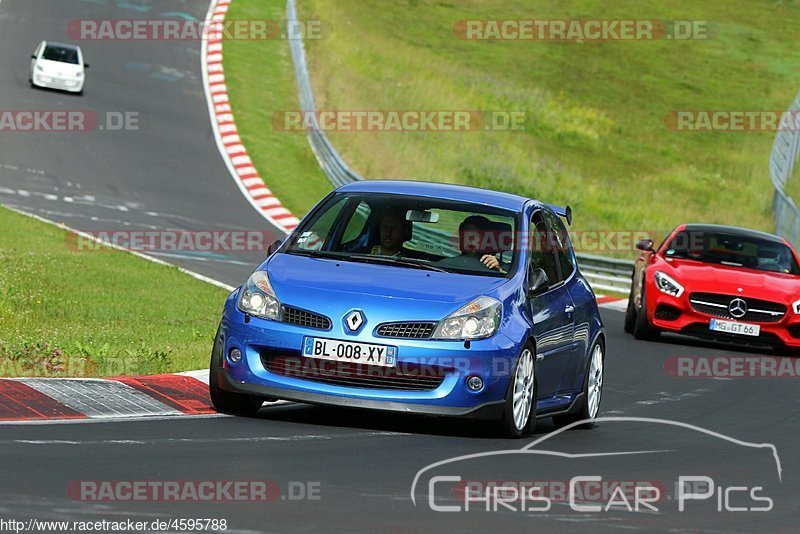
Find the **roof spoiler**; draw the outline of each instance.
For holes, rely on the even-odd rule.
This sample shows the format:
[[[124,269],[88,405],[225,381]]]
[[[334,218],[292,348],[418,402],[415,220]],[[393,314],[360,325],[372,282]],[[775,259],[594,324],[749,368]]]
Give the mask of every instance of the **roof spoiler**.
[[[571,225],[572,221],[572,208],[568,205],[564,207],[560,207],[552,204],[547,204],[548,207],[554,211],[557,215],[562,217],[566,220],[568,225]]]

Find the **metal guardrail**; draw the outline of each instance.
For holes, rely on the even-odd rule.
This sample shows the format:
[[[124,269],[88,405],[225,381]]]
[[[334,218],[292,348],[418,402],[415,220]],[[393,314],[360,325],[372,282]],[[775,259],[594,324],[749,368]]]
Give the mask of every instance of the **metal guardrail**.
[[[364,179],[348,166],[317,122],[316,106],[307,65],[305,48],[303,39],[289,39],[290,48],[298,89],[300,109],[308,114],[308,119],[313,123],[308,129],[309,144],[323,171],[335,187]],[[603,291],[609,291],[628,294],[630,284],[633,262],[583,254],[578,254],[577,258],[582,272],[594,288]],[[287,0],[287,20],[298,20],[296,0]],[[424,240],[424,235],[418,237]]]
[[[776,135],[770,159],[770,176],[775,190],[775,194],[773,207],[776,221],[776,233],[797,246],[800,235],[800,211],[793,200],[787,196],[784,190],[787,182],[793,173],[800,149],[800,132],[795,127],[787,130],[780,130]],[[793,112],[800,112],[800,94],[798,94],[788,111]]]

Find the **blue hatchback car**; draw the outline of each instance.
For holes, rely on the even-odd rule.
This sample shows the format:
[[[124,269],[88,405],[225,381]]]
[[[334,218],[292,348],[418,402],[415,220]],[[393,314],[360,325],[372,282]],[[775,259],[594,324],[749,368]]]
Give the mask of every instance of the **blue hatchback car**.
[[[562,218],[571,219],[570,211],[519,196],[463,186],[419,182],[370,180],[341,186],[321,201],[290,236],[274,250],[245,283],[228,297],[213,349],[210,366],[210,396],[218,411],[244,415],[256,413],[265,401],[282,400],[408,413],[496,419],[504,436],[519,437],[531,432],[537,418],[551,417],[558,426],[587,419],[586,427],[597,416],[602,395],[605,343],[603,325],[593,291],[580,272]]]

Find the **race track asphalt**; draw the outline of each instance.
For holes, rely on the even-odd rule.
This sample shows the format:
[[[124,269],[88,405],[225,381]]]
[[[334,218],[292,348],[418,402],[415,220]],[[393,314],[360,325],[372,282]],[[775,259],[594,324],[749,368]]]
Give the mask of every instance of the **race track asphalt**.
[[[547,531],[689,529],[695,531],[796,531],[800,508],[800,386],[797,378],[727,379],[673,377],[664,369],[671,356],[757,356],[761,353],[668,336],[659,342],[638,342],[622,332],[622,313],[603,310],[608,336],[603,416],[674,420],[754,444],[774,444],[781,466],[780,476],[772,450],[737,443],[694,429],[644,421],[602,421],[593,430],[572,430],[553,437],[535,447],[562,454],[498,454],[451,463],[420,474],[413,504],[410,493],[417,472],[432,463],[462,455],[518,449],[554,430],[549,421],[540,422],[536,435],[522,441],[496,440],[487,424],[291,405],[265,406],[256,418],[192,417],[157,420],[0,426],[0,518],[99,520],[203,518],[227,519],[228,532],[377,529],[390,531],[540,529]],[[87,230],[174,228],[194,230],[223,229],[272,229],[243,198],[218,155],[210,127],[200,74],[200,44],[183,42],[83,43],[91,68],[84,98],[28,88],[29,56],[40,39],[66,39],[66,23],[77,18],[134,18],[178,11],[202,19],[207,7],[206,1],[38,0],[1,0],[0,11],[0,109],[88,109],[96,111],[138,111],[140,131],[68,133],[0,133],[0,202]],[[665,490],[658,511],[576,512],[560,499],[547,511],[480,510],[458,513],[432,512],[427,495],[432,473],[470,480],[565,481],[576,475],[598,475],[609,481],[652,481]],[[92,502],[77,500],[67,490],[75,482],[101,480],[270,480],[284,495],[307,482],[319,490],[319,499],[224,503]],[[259,259],[258,254],[232,254],[210,258],[164,258],[233,285],[240,283]],[[775,502],[772,511],[718,511],[727,487],[759,488]],[[674,485],[680,476],[711,476],[718,486],[710,500],[689,502],[687,511],[679,512]],[[453,486],[437,484],[434,503],[464,506]],[[730,506],[762,506],[734,491]]]

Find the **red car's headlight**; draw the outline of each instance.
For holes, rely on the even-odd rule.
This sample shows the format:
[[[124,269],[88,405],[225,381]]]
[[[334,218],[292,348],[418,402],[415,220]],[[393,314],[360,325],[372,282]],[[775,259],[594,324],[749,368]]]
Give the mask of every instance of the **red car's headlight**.
[[[671,277],[660,271],[655,272],[655,279],[656,287],[662,292],[677,298],[681,296],[684,291],[684,287]]]

